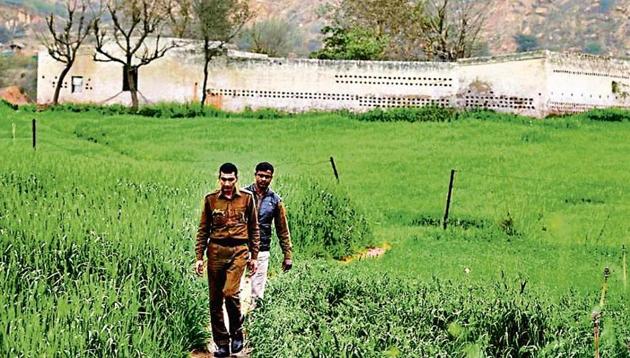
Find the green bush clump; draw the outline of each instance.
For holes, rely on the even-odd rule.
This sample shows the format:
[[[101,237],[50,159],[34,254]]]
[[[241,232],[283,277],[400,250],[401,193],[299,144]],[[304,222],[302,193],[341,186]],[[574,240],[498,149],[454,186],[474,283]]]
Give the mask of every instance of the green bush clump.
[[[247,106],[242,112],[227,112],[211,106],[202,106],[197,103],[181,103],[162,102],[141,106],[136,113],[128,107],[118,104],[109,105],[87,104],[76,104],[68,103],[47,107],[44,111],[81,113],[90,112],[108,116],[121,115],[137,115],[158,118],[185,118],[208,117],[229,118],[233,117],[259,119],[276,119],[296,116],[295,114],[272,108],[263,108],[254,110]],[[342,116],[370,122],[448,122],[464,119],[473,119],[493,121],[510,121],[520,123],[531,123],[532,118],[510,113],[501,113],[486,109],[473,109],[464,111],[432,105],[422,107],[382,109],[378,108],[362,113],[355,113],[344,110],[333,112]],[[576,126],[575,122],[583,119],[595,121],[621,122],[630,121],[630,110],[618,108],[608,108],[606,109],[595,109],[584,113],[560,116],[558,117],[570,122],[565,126],[569,127]],[[19,107],[23,111],[35,112],[39,109],[34,105],[24,105]],[[302,115],[312,115],[330,113],[328,112],[310,111]],[[19,108],[3,100],[1,105],[15,109]],[[549,117],[553,125],[558,126],[558,118]]]
[[[252,357],[291,357],[306,356],[329,357],[381,357],[385,356],[416,357],[456,356],[527,357],[587,356],[592,354],[592,322],[590,318],[592,303],[597,301],[597,291],[587,297],[570,293],[557,303],[543,295],[528,291],[522,282],[512,282],[503,277],[493,284],[456,284],[435,278],[427,282],[420,282],[363,269],[360,265],[342,266],[316,261],[311,261],[270,282],[265,297],[249,322],[248,330],[253,350]],[[609,297],[609,312],[603,330],[617,329],[601,346],[602,356],[628,357],[630,353],[623,344],[630,333],[630,327],[626,326],[629,313],[622,296]]]
[[[203,107],[198,104],[187,104],[165,103],[159,103],[151,105],[141,106],[136,114],[148,117],[171,118],[190,118],[206,116],[217,116],[218,111],[212,107]]]
[[[630,121],[630,110],[618,108],[610,108],[606,109],[594,109],[586,112],[576,116],[582,117],[589,120],[595,121],[618,122],[626,122]]]
[[[356,208],[346,192],[342,189],[332,185],[304,179],[291,180],[292,184],[283,186],[280,190],[286,202],[294,249],[299,255],[339,259],[349,256],[374,243],[372,231],[364,215]]]
[[[531,123],[533,118],[511,113],[503,113],[495,111],[490,109],[477,108],[475,109],[471,109],[466,111],[461,114],[462,118],[469,119],[474,119],[488,121],[509,121],[517,123]]]
[[[76,104],[68,103],[48,107],[44,110],[54,112],[66,112],[79,113],[90,112],[108,116],[121,115],[138,115],[146,117],[163,118],[181,118],[214,117],[227,118],[234,117],[264,119],[272,119],[288,117],[292,116],[292,114],[271,108],[266,108],[255,110],[247,107],[242,113],[232,113],[217,109],[211,106],[202,106],[197,103],[178,103],[163,102],[159,103],[141,106],[135,113],[131,108],[118,104],[108,105],[86,104]],[[24,105],[21,109],[33,112],[37,111],[37,107],[32,105]]]
[[[394,122],[398,121],[413,122],[449,122],[458,119],[458,114],[456,110],[452,108],[447,108],[436,106],[423,106],[425,107],[411,108],[395,108],[384,110],[380,108],[374,109],[364,113],[359,113],[352,116],[355,118],[363,121],[378,122]]]
[[[265,119],[275,119],[289,117],[293,115],[290,113],[284,112],[277,109],[271,108],[262,108],[257,110],[253,110],[248,107],[243,112],[239,113],[239,116],[244,118]]]
[[[108,116],[129,114],[131,112],[129,108],[119,104],[108,105],[86,104],[81,104],[65,103],[54,106],[46,107],[44,111],[59,112],[84,113],[96,113]]]

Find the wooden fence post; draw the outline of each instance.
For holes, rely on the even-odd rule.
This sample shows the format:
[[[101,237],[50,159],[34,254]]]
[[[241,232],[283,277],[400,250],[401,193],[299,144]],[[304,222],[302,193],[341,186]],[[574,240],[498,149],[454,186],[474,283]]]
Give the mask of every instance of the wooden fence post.
[[[36,119],[33,119],[32,122],[32,145],[34,150],[36,150],[36,131],[37,133],[36,124]]]
[[[330,160],[332,167],[334,175],[337,181],[338,184],[339,182],[339,177],[337,169],[335,163],[334,159],[331,155]]]
[[[444,216],[443,221],[443,229],[447,228],[449,212],[450,208],[454,178],[456,170],[452,168],[450,175],[449,185],[448,190],[447,199],[446,203]]]

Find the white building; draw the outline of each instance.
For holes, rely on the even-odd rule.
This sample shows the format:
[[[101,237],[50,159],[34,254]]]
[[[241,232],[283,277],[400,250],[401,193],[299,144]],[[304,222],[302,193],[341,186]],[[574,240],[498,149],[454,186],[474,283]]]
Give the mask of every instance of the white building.
[[[350,109],[357,112],[379,107],[421,106],[429,104],[467,108],[479,107],[539,117],[555,114],[576,112],[598,107],[619,107],[630,108],[630,61],[571,53],[557,53],[546,51],[467,59],[452,63],[373,61],[343,61],[275,58],[229,50],[226,55],[214,59],[211,64],[208,85],[208,103],[227,111],[238,111],[248,108],[274,108],[290,111]],[[188,41],[187,45],[171,50],[165,57],[139,69],[137,81],[141,101],[145,103],[168,102],[194,102],[201,98],[203,71],[202,56],[196,44]],[[117,63],[94,62],[93,58],[94,48],[85,47],[64,82],[59,102],[94,103],[101,104],[130,103],[130,95],[124,84],[122,66]],[[57,77],[63,66],[50,57],[46,51],[40,51],[38,67],[38,103],[48,103],[52,101]]]

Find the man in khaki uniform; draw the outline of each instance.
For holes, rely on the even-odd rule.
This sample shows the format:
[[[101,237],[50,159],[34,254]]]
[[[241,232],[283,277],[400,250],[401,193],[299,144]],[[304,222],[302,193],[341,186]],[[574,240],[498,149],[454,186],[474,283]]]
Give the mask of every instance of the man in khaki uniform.
[[[202,275],[204,266],[203,255],[207,250],[208,264],[207,262],[210,303],[210,311],[213,339],[217,346],[217,351],[213,352],[215,357],[226,357],[230,355],[230,347],[233,354],[240,352],[243,347],[242,318],[239,295],[241,278],[247,264],[250,274],[256,273],[260,239],[256,205],[252,193],[237,186],[239,172],[233,163],[225,163],[219,169],[219,177],[220,189],[206,195],[196,240],[196,273]],[[228,315],[230,332],[226,328],[223,316],[223,306],[224,300]]]

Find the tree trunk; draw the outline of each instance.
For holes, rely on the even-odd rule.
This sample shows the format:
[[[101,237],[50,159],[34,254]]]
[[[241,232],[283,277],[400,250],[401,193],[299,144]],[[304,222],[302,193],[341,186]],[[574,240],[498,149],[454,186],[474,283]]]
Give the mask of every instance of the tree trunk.
[[[66,66],[61,72],[57,81],[53,99],[53,105],[57,106],[58,102],[61,88],[63,84],[63,82],[66,76],[70,70],[72,66],[72,63],[66,64]],[[72,85],[73,84],[70,84],[70,89]]]
[[[208,68],[209,60],[206,59],[204,65],[204,74],[202,90],[201,105],[201,107],[204,107],[206,102],[207,96],[207,88],[208,72]]]
[[[132,112],[137,112],[139,108],[139,104],[137,90],[136,85],[134,79],[134,71],[132,66],[126,66],[127,80],[129,88],[131,95],[132,103],[132,107],[131,105]],[[136,72],[137,74],[137,70],[136,68]]]
[[[205,104],[207,96],[207,89],[208,71],[208,67],[210,59],[209,39],[205,38],[207,39],[204,39],[204,75],[202,88],[201,105],[202,109],[205,105]]]
[[[137,92],[136,88],[131,90],[132,106],[131,108],[133,113],[138,112],[139,106],[139,104]]]

